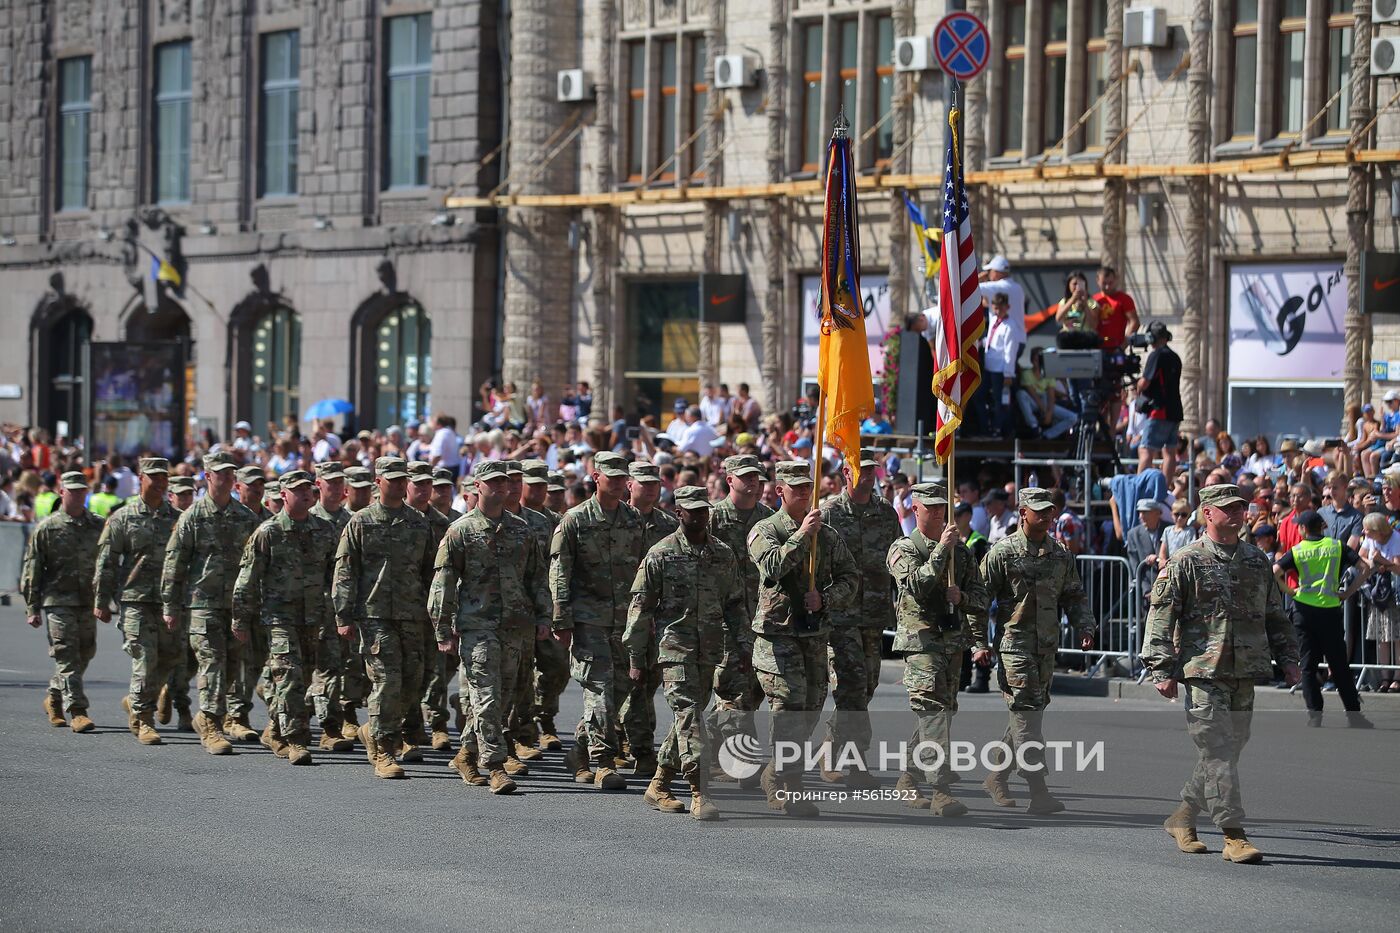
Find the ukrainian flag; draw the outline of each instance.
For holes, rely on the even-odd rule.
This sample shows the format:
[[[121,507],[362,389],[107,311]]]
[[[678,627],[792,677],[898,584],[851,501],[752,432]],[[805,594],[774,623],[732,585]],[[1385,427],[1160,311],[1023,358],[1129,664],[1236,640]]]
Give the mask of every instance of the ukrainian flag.
[[[178,289],[182,284],[182,279],[175,267],[165,260],[151,257],[151,279],[156,282],[166,282]]]
[[[925,278],[931,281],[938,276],[940,265],[942,231],[938,229],[930,229],[927,225],[920,209],[910,198],[907,192],[903,192],[903,197],[907,212],[910,217],[914,238],[923,253]]]

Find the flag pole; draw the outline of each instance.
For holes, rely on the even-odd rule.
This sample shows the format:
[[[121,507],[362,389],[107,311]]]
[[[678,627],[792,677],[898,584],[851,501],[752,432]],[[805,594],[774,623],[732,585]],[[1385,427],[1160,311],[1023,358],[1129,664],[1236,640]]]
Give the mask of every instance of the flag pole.
[[[955,165],[961,162],[961,136],[958,125],[961,119],[960,94],[960,85],[957,79],[949,76],[947,86],[949,115],[946,123],[945,132],[948,143],[944,150],[952,152]],[[945,523],[954,523],[955,467],[957,433],[955,430],[949,440],[948,455],[945,474],[947,501]],[[948,568],[948,586],[956,586],[956,548],[952,548],[949,553]],[[959,334],[959,345],[955,350],[960,365],[954,370],[954,379],[961,381],[961,361],[962,357],[961,334]],[[949,0],[949,11],[965,9],[965,0]],[[968,400],[961,398],[961,392],[958,399],[965,412]],[[953,615],[955,608],[949,600],[949,614]],[[960,172],[955,172],[955,178],[962,177]],[[944,272],[951,274],[945,267]]]
[[[826,398],[824,393],[819,393],[819,397],[816,418],[816,427],[813,446],[814,450],[812,491],[810,507],[814,511],[819,505],[820,483],[823,475],[824,419],[824,410],[826,406]],[[816,590],[817,584],[818,545],[819,534],[812,542],[809,554],[809,582],[811,590]]]

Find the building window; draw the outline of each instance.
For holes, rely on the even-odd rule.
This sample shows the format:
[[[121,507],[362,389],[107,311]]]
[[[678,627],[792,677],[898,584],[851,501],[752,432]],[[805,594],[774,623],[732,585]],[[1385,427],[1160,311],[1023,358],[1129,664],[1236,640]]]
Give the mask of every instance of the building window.
[[[1234,76],[1231,103],[1231,137],[1238,139],[1252,139],[1256,132],[1256,99],[1258,55],[1258,0],[1236,0],[1233,30],[1233,60]]]
[[[691,177],[696,180],[705,176],[706,133],[706,123],[708,119],[709,94],[710,88],[705,76],[707,60],[707,45],[704,37],[695,37],[690,40],[691,95],[690,106],[690,132],[688,136],[693,137],[690,150]]]
[[[287,414],[300,415],[299,380],[300,348],[300,317],[288,307],[276,307],[263,314],[253,328],[251,342],[251,422],[255,425],[264,425],[270,421],[280,421]]]
[[[859,63],[859,21],[853,17],[836,21],[839,54],[838,71],[840,106],[852,128],[853,138],[858,139],[865,129],[858,125]]]
[[[407,424],[422,419],[430,410],[431,370],[431,323],[425,311],[411,303],[396,307],[379,320],[373,330],[373,401],[366,409],[375,413],[375,426],[382,428],[392,424]]]
[[[883,165],[891,159],[894,147],[893,143],[894,129],[893,120],[890,116],[892,108],[895,76],[893,60],[894,32],[892,17],[887,14],[875,17],[876,35],[875,77],[876,97],[875,117],[879,127],[875,134],[875,160],[878,165]]]
[[[1023,126],[1026,65],[1026,5],[1024,0],[1010,0],[1005,5],[1004,57],[1002,64],[1002,81],[1004,104],[1001,108],[1001,155],[1019,155],[1023,149]]]
[[[658,40],[656,46],[659,62],[660,91],[657,148],[658,179],[662,181],[673,181],[676,175],[675,156],[677,141],[679,93],[677,66],[677,40],[668,38]]]
[[[1352,91],[1348,82],[1350,78],[1354,17],[1352,0],[1331,0],[1328,21],[1327,85],[1326,90],[1328,101],[1340,92],[1337,101],[1329,107],[1327,115],[1327,132],[1345,132],[1348,128]]]
[[[1044,89],[1041,150],[1050,150],[1059,143],[1064,133],[1066,100],[1068,13],[1068,0],[1049,0],[1044,6],[1045,25],[1044,68],[1042,85]]]
[[[626,43],[628,70],[628,87],[625,165],[627,180],[634,183],[642,182],[644,175],[645,151],[646,70],[645,63],[645,42],[639,40]]]
[[[262,38],[262,81],[260,105],[261,133],[259,184],[261,196],[282,196],[295,194],[297,190],[297,163],[299,83],[299,35],[296,30],[266,34]]]
[[[89,134],[91,107],[91,57],[65,59],[59,65],[59,177],[57,186],[60,210],[80,210],[88,208]]]
[[[390,189],[423,187],[427,184],[429,107],[431,66],[431,14],[393,17],[387,21],[386,116],[386,187]]]
[[[801,95],[802,133],[801,166],[803,171],[818,171],[822,162],[824,148],[822,110],[823,58],[823,26],[821,22],[807,23],[802,28],[802,78]]]
[[[1119,71],[1116,63],[1110,63],[1105,39],[1107,16],[1106,5],[1091,2],[1089,6],[1088,35],[1086,46],[1086,107],[1091,108],[1084,125],[1085,148],[1097,149],[1104,148],[1110,141],[1105,136],[1104,112],[1108,102],[1098,103]]]
[[[87,350],[92,330],[92,320],[86,311],[73,306],[42,331],[43,346],[39,358],[40,373],[39,386],[43,393],[38,414],[40,424],[56,436],[62,433],[58,429],[65,423],[67,427],[66,436],[71,439],[85,431],[84,417],[87,394]]]
[[[191,49],[188,40],[159,45],[156,49],[155,104],[155,198],[157,202],[187,202],[190,197],[191,56]]]
[[[624,373],[626,404],[639,410],[658,412],[669,409],[670,400],[678,397],[695,398],[697,393],[699,291],[695,280],[629,283],[627,290],[627,368]]]
[[[1280,29],[1278,62],[1277,127],[1278,135],[1295,135],[1301,132],[1304,122],[1306,27],[1306,0],[1283,0]]]

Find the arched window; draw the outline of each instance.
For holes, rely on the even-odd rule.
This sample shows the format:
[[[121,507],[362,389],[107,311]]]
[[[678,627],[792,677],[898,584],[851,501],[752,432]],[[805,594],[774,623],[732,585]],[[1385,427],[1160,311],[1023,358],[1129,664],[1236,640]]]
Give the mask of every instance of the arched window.
[[[372,413],[375,427],[384,428],[392,424],[407,424],[425,417],[430,410],[431,378],[431,324],[427,313],[414,302],[395,305],[372,326],[365,342],[372,362],[370,396],[363,410]]]
[[[284,306],[275,306],[264,313],[252,327],[250,338],[250,420],[256,433],[260,433],[269,421],[280,422],[286,414],[300,415],[299,375],[300,359],[300,322],[297,313]]]
[[[67,437],[75,437],[85,430],[84,418],[87,389],[87,363],[86,348],[91,339],[92,319],[86,311],[78,307],[71,307],[45,325],[40,335],[40,373],[38,422],[56,436],[61,422],[67,424]]]

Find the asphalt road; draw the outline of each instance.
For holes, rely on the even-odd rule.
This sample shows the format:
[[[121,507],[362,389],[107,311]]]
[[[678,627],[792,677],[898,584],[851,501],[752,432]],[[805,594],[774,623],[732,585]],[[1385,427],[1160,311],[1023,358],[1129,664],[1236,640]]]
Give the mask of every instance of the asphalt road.
[[[823,802],[821,818],[800,821],[769,812],[758,794],[716,785],[723,821],[708,824],[656,813],[642,804],[640,781],[621,794],[575,787],[556,753],[521,781],[521,794],[499,798],[462,783],[437,753],[409,768],[410,781],[376,781],[361,753],[319,754],[313,767],[292,768],[259,746],[241,746],[233,757],[209,757],[190,736],[165,731],[166,747],[143,747],[125,730],[119,704],[129,670],[114,631],[103,626],[87,683],[99,732],[82,736],[49,726],[39,707],[49,670],[43,637],[13,607],[0,609],[0,850],[0,930],[406,930],[622,928],[691,930],[880,928],[1029,929],[1358,929],[1384,926],[1393,918],[1400,861],[1400,704],[1369,703],[1376,731],[1346,730],[1334,712],[1323,729],[1303,729],[1300,712],[1258,712],[1242,769],[1251,835],[1268,856],[1265,865],[1237,866],[1221,860],[1219,833],[1203,825],[1210,855],[1180,855],[1160,826],[1194,760],[1179,704],[1057,695],[1045,725],[1048,737],[1104,744],[1104,771],[1056,774],[1050,781],[1070,810],[1043,818],[993,807],[971,774],[958,788],[973,813],[953,822],[891,802]],[[965,696],[954,737],[985,741],[999,737],[1006,719],[999,696]],[[875,702],[877,735],[903,738],[910,726],[897,664],[887,664]],[[578,714],[579,690],[571,685],[560,724]]]

